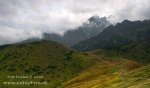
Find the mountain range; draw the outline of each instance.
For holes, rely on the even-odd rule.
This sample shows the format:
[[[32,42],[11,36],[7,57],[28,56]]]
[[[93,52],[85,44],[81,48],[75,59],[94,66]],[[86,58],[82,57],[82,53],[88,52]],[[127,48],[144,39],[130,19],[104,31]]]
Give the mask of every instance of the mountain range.
[[[93,16],[86,22],[75,30],[70,30],[65,33],[63,37],[56,34],[52,34],[44,33],[43,35],[43,39],[36,38],[32,38],[18,43],[0,46],[0,88],[150,88],[150,80],[149,82],[150,73],[150,20],[138,21],[133,21],[125,20],[122,22],[115,25],[110,25],[110,22],[105,19],[107,18],[99,18],[99,16]],[[40,85],[30,84],[26,85],[20,84],[15,84],[21,82],[30,82],[34,82],[45,83],[45,85]],[[16,78],[7,78],[10,76],[31,76],[31,78],[22,79]],[[40,78],[34,79],[35,76],[43,76]]]
[[[88,39],[96,35],[104,30],[104,28],[105,28],[110,25],[112,24],[108,21],[106,17],[101,17],[100,19],[100,17],[96,15],[89,18],[89,19],[80,26],[74,29],[69,30],[65,32],[62,36],[60,34],[52,33],[43,33],[43,39],[46,40],[51,40],[61,43],[66,46],[69,47],[70,47],[76,44],[81,41]],[[24,41],[21,42],[25,43],[23,42],[29,42],[38,40],[38,38],[30,38],[32,39],[28,39]]]
[[[82,41],[71,48],[81,51],[89,51],[97,49],[114,50],[115,50],[120,54],[133,60],[139,61],[143,63],[149,63],[150,61],[150,26],[150,20],[138,21],[131,21],[125,20],[121,23],[119,23],[114,26],[112,25],[104,29],[104,31],[98,34],[98,35],[84,41]]]
[[[150,20],[140,21],[133,21],[133,22],[131,21],[125,20],[121,23],[119,23],[114,26],[112,25],[104,29],[104,31],[93,37],[84,41],[82,41],[71,48],[83,51],[88,51],[96,49],[101,49],[99,48],[106,49],[110,49],[117,48],[121,46],[122,46],[135,42],[144,41],[149,42],[150,40]]]
[[[53,34],[45,33],[43,34],[43,38],[47,40],[51,40],[59,42],[69,47],[74,45],[81,41],[88,39],[96,35],[104,30],[104,28],[105,28],[111,24],[107,19],[108,18],[104,17],[100,18],[99,16],[95,15],[88,19],[88,21],[84,23],[80,26],[75,29],[69,30],[65,32],[63,36],[61,36],[57,34]]]

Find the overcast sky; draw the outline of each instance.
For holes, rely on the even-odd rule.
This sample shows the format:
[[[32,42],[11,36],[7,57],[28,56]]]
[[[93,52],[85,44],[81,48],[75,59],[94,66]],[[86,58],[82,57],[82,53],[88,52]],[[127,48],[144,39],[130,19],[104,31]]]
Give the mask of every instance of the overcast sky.
[[[137,20],[150,19],[150,0],[0,0],[0,44],[10,43],[19,41],[32,37],[41,37],[41,36],[43,32],[47,32],[51,33],[53,32],[58,33],[62,33],[68,29],[72,29],[80,25],[90,17],[94,15],[98,15],[101,17],[105,16],[108,17],[111,22],[119,22],[125,19],[133,20]]]

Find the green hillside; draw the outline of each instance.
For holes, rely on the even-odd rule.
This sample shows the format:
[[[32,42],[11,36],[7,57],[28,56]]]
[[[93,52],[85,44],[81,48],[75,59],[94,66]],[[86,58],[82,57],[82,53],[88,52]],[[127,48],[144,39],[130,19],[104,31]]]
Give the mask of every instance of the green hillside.
[[[100,60],[96,62],[98,63],[94,65],[87,69],[82,71],[79,75],[64,83],[64,88],[149,88],[150,86],[149,75],[150,77],[150,69],[149,71],[150,66],[149,64],[147,65],[142,64],[138,62],[129,60],[126,58],[120,57],[122,56],[117,56],[116,54],[111,52],[98,50],[91,53],[92,52],[88,53],[94,58],[96,58]],[[109,52],[109,57],[108,55]]]
[[[122,52],[118,51],[98,50],[96,50],[88,52],[79,52],[71,50],[67,48],[62,45],[52,41],[48,41],[42,40],[44,41],[31,42],[33,43],[16,44],[1,46],[0,49],[0,88],[149,88],[150,86],[149,76],[150,72],[149,67],[150,69],[150,65],[135,61],[133,61],[128,58],[131,54],[125,53],[128,57],[125,57],[122,53],[126,51],[125,48],[122,48]],[[128,48],[126,49],[131,51],[129,48],[131,47],[128,46]],[[30,83],[32,80],[32,84]]]
[[[65,47],[60,44],[50,41],[40,41],[31,43],[23,44],[18,44],[1,46],[0,49],[0,88],[28,88],[26,87],[33,88],[55,88],[58,86],[60,86],[61,82],[63,82],[74,76],[75,74],[82,70],[91,65],[92,61],[83,53],[78,53],[69,49]],[[7,84],[4,84],[4,82],[21,82],[23,81],[27,81],[27,82],[31,81],[40,82],[47,82],[47,85],[23,85],[15,84],[11,85]],[[21,75],[30,76],[43,76],[43,78],[28,78],[24,79],[18,78],[10,78],[7,76],[23,76]]]
[[[119,48],[118,49],[118,53],[119,53],[123,56],[131,59],[139,62],[146,63],[150,63],[150,42],[146,41],[138,41],[140,42],[136,42],[126,45],[127,46],[123,46]]]

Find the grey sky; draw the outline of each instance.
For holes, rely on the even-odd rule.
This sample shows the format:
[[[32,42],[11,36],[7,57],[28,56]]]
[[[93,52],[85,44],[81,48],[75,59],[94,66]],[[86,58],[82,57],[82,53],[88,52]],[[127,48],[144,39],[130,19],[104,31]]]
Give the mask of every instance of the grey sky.
[[[49,33],[53,32],[62,34],[65,30],[72,29],[80,25],[81,23],[85,21],[90,17],[94,15],[98,15],[101,17],[105,16],[108,17],[111,22],[119,22],[125,19],[134,20],[139,20],[150,19],[150,0],[0,0],[0,44],[11,43],[26,39],[30,37],[41,37],[41,36],[43,32],[49,32]]]

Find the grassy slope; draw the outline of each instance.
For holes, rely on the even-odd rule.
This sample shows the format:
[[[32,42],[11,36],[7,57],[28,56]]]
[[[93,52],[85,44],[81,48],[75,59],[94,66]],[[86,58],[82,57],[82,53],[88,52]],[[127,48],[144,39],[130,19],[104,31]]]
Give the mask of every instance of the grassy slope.
[[[119,53],[125,57],[130,58],[133,60],[144,63],[150,63],[150,42],[148,41],[141,41],[133,43],[132,43],[122,47],[119,49],[118,48],[118,52],[121,52]]]
[[[40,42],[36,42],[27,44],[12,45],[4,46],[0,47],[0,88],[62,88],[116,88],[149,88],[150,86],[149,76],[150,72],[149,67],[150,69],[150,65],[141,64],[141,63],[134,61],[129,60],[120,56],[115,52],[109,51],[96,50],[96,51],[86,53],[80,52],[76,52],[68,49],[60,44],[50,41],[38,41]],[[42,86],[36,85],[3,85],[3,81],[32,81],[30,80],[37,81],[44,81],[48,82],[48,85],[40,85]],[[8,79],[7,76],[10,75],[42,75],[45,77],[41,79]]]
[[[150,86],[149,76],[150,72],[149,67],[150,69],[150,65],[146,65],[139,63],[135,61],[128,60],[116,55],[114,52],[110,52],[97,51],[95,52],[90,53],[93,58],[95,58],[99,59],[99,62],[93,66],[87,69],[82,71],[79,75],[73,78],[65,83],[64,82],[64,87],[67,88],[149,88]],[[105,52],[105,56],[104,54]],[[109,53],[109,56],[108,54]]]
[[[25,88],[29,87],[30,88],[54,88],[60,86],[61,82],[63,82],[69,79],[75,75],[75,73],[77,73],[83,69],[84,69],[91,65],[92,63],[86,54],[82,53],[78,53],[68,49],[60,44],[50,41],[38,41],[40,42],[35,42],[27,44],[11,45],[4,46],[0,47],[0,88]],[[36,85],[22,85],[24,86],[18,85],[3,85],[4,80],[5,81],[16,81],[14,82],[21,81],[33,81],[48,82],[48,85],[40,85],[42,86]],[[45,78],[35,79],[8,79],[7,76],[10,75],[39,75],[37,76],[43,75],[44,77]]]

